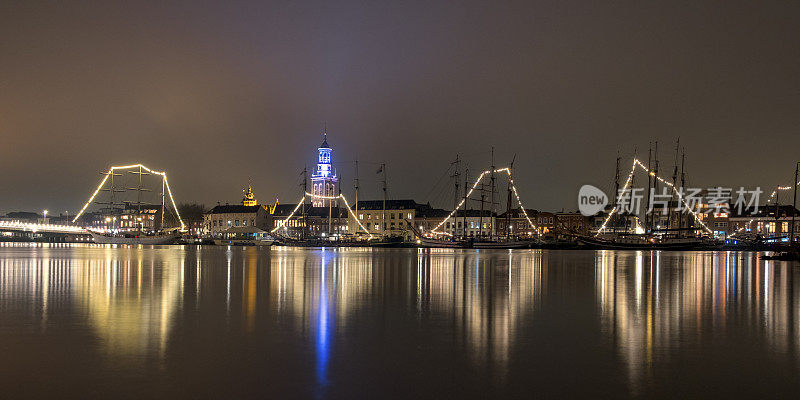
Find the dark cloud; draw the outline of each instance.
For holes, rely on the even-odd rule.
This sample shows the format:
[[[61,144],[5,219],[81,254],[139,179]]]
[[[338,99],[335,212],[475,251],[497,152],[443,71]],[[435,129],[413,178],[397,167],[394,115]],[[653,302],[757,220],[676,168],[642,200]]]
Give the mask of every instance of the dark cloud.
[[[299,170],[312,163],[324,120],[348,190],[354,174],[350,161],[361,159],[362,198],[380,196],[372,163],[387,161],[392,196],[444,202],[443,189],[431,190],[457,153],[462,153],[474,171],[489,164],[489,149],[494,144],[499,165],[517,155],[516,170],[521,193],[530,206],[548,209],[572,208],[581,183],[610,185],[616,155],[645,154],[648,141],[661,140],[663,162],[671,166],[673,141],[679,136],[687,148],[688,174],[695,185],[774,185],[790,183],[800,137],[800,49],[797,45],[799,2],[641,2],[297,2],[283,2],[85,3],[5,2],[0,11],[0,210],[78,209],[108,165],[141,161],[155,168],[168,170],[178,200],[237,202],[241,186],[251,179],[261,200],[296,201]]]

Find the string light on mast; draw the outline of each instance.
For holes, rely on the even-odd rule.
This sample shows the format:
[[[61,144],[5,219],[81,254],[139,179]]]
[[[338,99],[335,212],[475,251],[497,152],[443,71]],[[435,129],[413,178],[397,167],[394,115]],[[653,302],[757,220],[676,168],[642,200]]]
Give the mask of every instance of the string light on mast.
[[[304,202],[307,197],[319,200],[334,200],[341,199],[344,203],[349,213],[357,223],[361,229],[368,234],[368,239],[372,239],[374,237],[364,225],[359,220],[354,212],[350,207],[346,198],[342,193],[337,196],[327,196],[312,194],[314,193],[305,192],[305,196],[301,198],[298,204],[288,216],[284,219],[274,228],[269,233],[274,233],[280,229],[287,226],[288,222],[295,214]]]
[[[623,191],[627,190],[634,174],[637,166],[646,172],[646,173],[672,189],[673,193],[677,195],[679,200],[686,208],[695,220],[709,233],[713,233],[713,232],[688,205],[684,198],[683,194],[670,182],[662,178],[645,166],[642,162],[635,158],[634,157],[631,171],[623,188]],[[616,205],[609,214],[595,236],[600,235],[606,228],[608,222],[617,211],[618,207]]]
[[[97,188],[72,221],[74,223],[80,218],[88,207],[93,201],[97,195],[102,189],[105,184],[115,171],[140,168],[152,174],[161,176],[167,191],[172,206],[176,216],[181,226],[181,231],[185,231],[185,225],[179,213],[170,188],[167,177],[166,172],[153,170],[141,164],[132,164],[134,165],[117,166],[113,166],[104,174],[105,176],[101,181]]]
[[[508,167],[499,169],[482,171],[466,195],[465,198],[460,201],[454,210],[449,213],[447,217],[431,230],[431,234],[440,235],[453,236],[449,233],[439,231],[439,228],[452,218],[456,213],[465,203],[465,199],[470,197],[477,188],[485,176],[492,173],[492,172],[497,173],[505,172],[509,177],[512,190],[516,198],[518,204],[525,218],[533,230],[540,234],[537,228],[528,215],[522,203],[511,175],[510,168]]]

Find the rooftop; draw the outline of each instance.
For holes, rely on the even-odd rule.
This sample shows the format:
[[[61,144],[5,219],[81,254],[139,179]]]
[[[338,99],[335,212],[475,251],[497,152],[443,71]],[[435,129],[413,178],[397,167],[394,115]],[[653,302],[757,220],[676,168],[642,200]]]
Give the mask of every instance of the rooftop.
[[[326,218],[330,215],[334,218],[346,218],[348,215],[348,210],[344,207],[313,207],[309,202],[302,207],[298,208],[294,215],[295,216],[302,216],[305,208],[305,215],[308,217],[321,217]],[[276,206],[272,215],[276,218],[287,218],[298,205],[296,202],[292,204],[280,204]]]
[[[402,200],[386,200],[386,210],[396,210],[419,209],[430,208],[430,206],[416,203],[414,200],[406,199]],[[383,210],[383,200],[359,200],[357,210]],[[355,204],[352,209],[356,209]]]
[[[240,213],[255,213],[263,206],[258,205],[248,206],[238,204],[236,205],[218,205],[212,208],[207,214],[217,214]]]

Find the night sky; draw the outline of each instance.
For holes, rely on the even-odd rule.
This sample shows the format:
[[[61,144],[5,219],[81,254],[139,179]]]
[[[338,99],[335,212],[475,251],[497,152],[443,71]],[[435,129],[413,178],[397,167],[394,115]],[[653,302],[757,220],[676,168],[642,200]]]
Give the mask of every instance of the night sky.
[[[660,140],[662,165],[671,173],[677,136],[686,147],[689,184],[703,186],[718,185],[774,187],[791,183],[800,145],[800,2],[744,1],[557,1],[381,2],[172,2],[0,2],[0,212],[49,209],[52,214],[79,209],[110,165],[140,162],[168,172],[177,202],[237,203],[249,178],[260,201],[296,202],[301,168],[312,167],[325,122],[337,169],[343,174],[345,194],[352,198],[353,160],[360,160],[361,199],[380,198],[376,163],[387,162],[390,197],[452,205],[446,170],[459,152],[473,171],[489,167],[491,145],[496,147],[497,165],[507,164],[516,153],[515,177],[527,207],[549,210],[575,209],[578,188],[585,183],[611,188],[617,154],[628,160],[636,148],[646,158],[648,141]]]

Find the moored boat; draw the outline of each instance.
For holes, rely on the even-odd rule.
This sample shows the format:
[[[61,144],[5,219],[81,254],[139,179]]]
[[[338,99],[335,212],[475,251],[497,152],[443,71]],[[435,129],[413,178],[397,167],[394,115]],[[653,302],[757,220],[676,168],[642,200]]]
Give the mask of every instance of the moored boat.
[[[499,240],[473,241],[470,247],[478,249],[517,249],[530,248],[539,242],[535,240],[519,240],[515,239],[507,240],[497,239]]]
[[[222,232],[220,237],[213,240],[216,245],[239,246],[271,246],[277,241],[265,231],[252,226],[246,226],[244,227],[231,227]]]
[[[603,235],[594,237],[586,236],[578,236],[577,239],[581,244],[602,249],[629,250],[690,250],[699,248],[705,244],[703,238],[697,237],[660,237],[652,235],[640,234],[614,234],[612,235]]]
[[[452,240],[447,240],[430,238],[422,236],[418,239],[417,243],[419,247],[432,248],[465,248],[469,247],[469,242],[464,241]]]
[[[154,245],[171,244],[176,242],[180,237],[180,233],[177,229],[173,231],[163,232],[149,235],[140,231],[133,231],[114,233],[105,233],[90,231],[89,232],[94,242],[98,244],[121,244],[140,245],[138,244]]]

